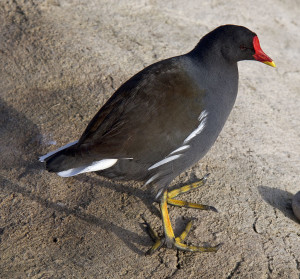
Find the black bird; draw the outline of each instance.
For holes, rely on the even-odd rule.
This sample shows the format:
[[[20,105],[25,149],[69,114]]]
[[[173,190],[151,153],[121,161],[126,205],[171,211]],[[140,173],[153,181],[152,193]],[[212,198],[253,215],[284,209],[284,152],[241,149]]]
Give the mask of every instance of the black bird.
[[[147,67],[132,77],[122,85],[103,106],[90,122],[80,139],[44,156],[39,160],[46,162],[46,169],[63,177],[67,177],[86,172],[96,171],[102,176],[120,180],[139,180],[151,185],[155,193],[153,200],[160,201],[160,206],[165,237],[161,238],[147,225],[155,244],[148,252],[152,253],[165,243],[167,246],[187,251],[216,251],[218,247],[201,247],[185,245],[183,241],[191,226],[191,222],[179,237],[175,237],[170,221],[166,204],[191,207],[208,210],[216,210],[210,206],[194,204],[173,199],[177,195],[204,184],[207,176],[203,177],[199,182],[169,191],[168,186],[175,177],[202,158],[209,150],[219,135],[234,104],[238,89],[238,71],[237,62],[244,60],[256,60],[275,67],[275,63],[262,51],[257,35],[245,27],[233,25],[225,25],[217,28],[206,35],[201,39],[194,49],[186,54],[157,62]]]

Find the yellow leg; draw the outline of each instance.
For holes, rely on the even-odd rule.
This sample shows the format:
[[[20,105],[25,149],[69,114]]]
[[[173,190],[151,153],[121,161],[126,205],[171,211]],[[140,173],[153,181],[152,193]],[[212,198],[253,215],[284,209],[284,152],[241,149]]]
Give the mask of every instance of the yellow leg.
[[[221,245],[221,244],[211,247],[203,247],[188,245],[184,244],[183,242],[190,230],[192,225],[192,220],[188,223],[184,231],[176,238],[170,221],[167,204],[183,207],[196,208],[196,209],[217,211],[214,207],[206,205],[196,204],[174,199],[173,198],[182,193],[184,193],[204,185],[206,181],[209,174],[207,174],[198,182],[175,189],[169,192],[166,190],[163,192],[160,203],[161,214],[162,218],[164,233],[164,237],[159,237],[158,235],[144,219],[147,226],[148,232],[154,242],[154,244],[151,248],[146,254],[150,255],[157,250],[164,244],[169,248],[176,248],[184,251],[199,252],[216,252]]]
[[[187,225],[186,229],[184,231],[179,237],[175,238],[172,226],[170,220],[167,207],[167,199],[168,193],[166,189],[163,194],[160,206],[161,208],[162,219],[165,237],[165,240],[168,248],[174,247],[181,250],[185,251],[200,252],[216,252],[220,245],[218,245],[214,247],[202,247],[187,245],[181,242],[186,237],[189,230],[190,230],[191,224],[191,223]]]
[[[166,244],[168,248],[171,248],[173,245],[175,240],[175,236],[173,230],[170,220],[168,211],[167,206],[167,191],[168,190],[164,191],[160,205],[162,218],[163,223],[163,227],[166,240]]]

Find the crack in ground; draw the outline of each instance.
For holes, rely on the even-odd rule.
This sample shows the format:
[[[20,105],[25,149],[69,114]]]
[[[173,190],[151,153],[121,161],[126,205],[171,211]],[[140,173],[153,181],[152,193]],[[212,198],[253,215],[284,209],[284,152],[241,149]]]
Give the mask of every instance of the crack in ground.
[[[268,256],[267,258],[268,262],[268,266],[269,274],[272,274],[273,270],[273,269],[271,265],[273,261],[273,258]]]
[[[180,252],[177,248],[176,255],[176,259],[177,261],[176,266],[176,270],[168,276],[167,275],[166,279],[170,279],[174,277],[177,272],[183,267],[181,267],[180,258]]]
[[[273,208],[274,213],[277,220],[279,218],[277,212],[275,208]]]
[[[298,269],[300,272],[300,262],[296,259],[295,259],[297,271]]]
[[[297,270],[300,271],[300,263],[298,259],[293,251],[289,249],[284,248],[285,252],[291,255],[294,261],[295,261],[296,267]],[[289,236],[291,234],[288,234],[283,237],[283,241],[286,248],[288,245],[288,244],[286,240]],[[300,279],[300,274],[299,277]],[[289,248],[291,248],[290,246]]]
[[[177,265],[176,266],[177,270],[181,269],[180,258],[179,251],[178,249],[176,255],[177,261]]]
[[[146,279],[150,279],[153,278],[154,274],[158,271],[160,267],[163,263],[163,261],[162,257],[158,255],[159,263],[155,268],[154,266],[154,269],[150,272],[150,276],[145,277]]]
[[[244,260],[243,258],[241,261],[237,262],[235,266],[226,278],[227,279],[231,279],[237,272],[238,274],[238,269],[240,268],[241,264]]]
[[[258,232],[256,228],[256,224],[258,219],[258,217],[256,217],[252,225],[252,227],[255,233],[259,233]]]

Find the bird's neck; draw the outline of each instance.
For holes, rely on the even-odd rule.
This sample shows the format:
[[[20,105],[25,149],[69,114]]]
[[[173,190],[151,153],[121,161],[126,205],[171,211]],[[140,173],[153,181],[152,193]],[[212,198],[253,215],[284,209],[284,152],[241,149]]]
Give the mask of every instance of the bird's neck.
[[[192,51],[191,51],[187,54],[195,60],[193,61],[199,61],[202,65],[204,64],[208,67],[212,66],[216,69],[217,68],[228,67],[232,66],[236,67],[237,63],[229,61],[225,58],[223,54],[216,38],[212,38],[209,36],[204,36],[199,42]]]

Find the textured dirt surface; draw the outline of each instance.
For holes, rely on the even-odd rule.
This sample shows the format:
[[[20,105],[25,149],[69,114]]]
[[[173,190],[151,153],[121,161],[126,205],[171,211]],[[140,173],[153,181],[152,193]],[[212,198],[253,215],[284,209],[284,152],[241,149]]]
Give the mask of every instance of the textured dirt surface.
[[[8,0],[0,2],[0,263],[0,278],[265,278],[300,278],[300,224],[294,217],[291,206],[292,197],[300,188],[299,174],[300,164],[300,121],[299,110],[300,74],[299,1],[250,1],[150,1]],[[238,99],[229,120],[213,148],[203,160],[173,182],[179,184],[194,181],[209,171],[211,175],[205,187],[185,195],[183,199],[215,206],[220,213],[198,211],[190,209],[170,208],[170,215],[178,233],[190,218],[196,217],[188,241],[194,244],[224,244],[217,253],[195,254],[162,249],[151,257],[145,257],[144,253],[152,243],[142,227],[141,213],[158,231],[162,231],[158,210],[140,184],[111,182],[93,174],[64,179],[44,171],[43,166],[37,162],[37,157],[78,138],[90,119],[113,92],[132,75],[146,66],[161,59],[184,53],[191,49],[203,35],[219,25],[228,23],[244,25],[258,33],[263,50],[272,57],[277,65],[276,69],[251,61],[240,63],[240,82]]]

